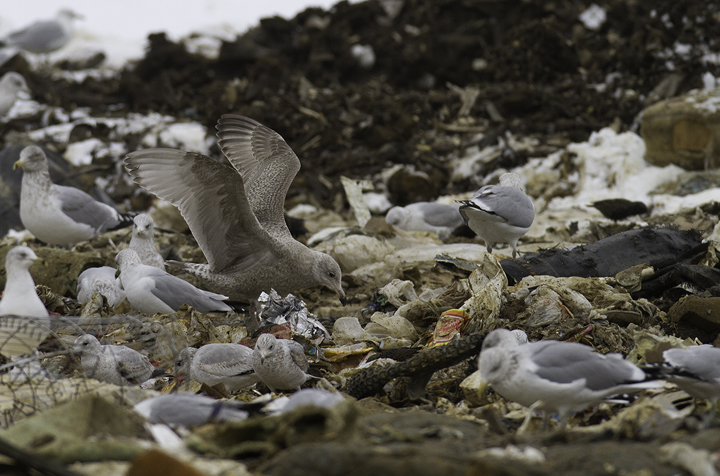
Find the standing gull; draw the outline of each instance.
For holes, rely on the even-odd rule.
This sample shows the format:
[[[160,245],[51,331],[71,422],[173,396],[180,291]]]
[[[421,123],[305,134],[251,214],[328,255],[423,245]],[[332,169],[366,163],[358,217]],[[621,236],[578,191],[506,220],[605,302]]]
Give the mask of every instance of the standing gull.
[[[309,365],[301,344],[289,339],[278,339],[272,334],[265,333],[260,335],[256,343],[252,358],[252,366],[256,373],[265,384],[274,392],[279,389],[286,390],[290,389],[299,390],[301,385],[306,381],[309,376],[307,372]]]
[[[6,356],[16,356],[30,353],[48,336],[50,328],[50,320],[48,311],[36,293],[34,281],[29,271],[30,267],[34,261],[38,259],[35,253],[30,248],[23,246],[17,246],[8,251],[6,258],[6,277],[5,286],[0,303],[0,353]]]
[[[134,217],[133,222],[134,222],[131,241],[128,248],[135,250],[143,264],[165,270],[164,259],[157,250],[155,246],[153,233],[155,227],[154,222],[150,215],[143,213]]]
[[[226,296],[199,289],[187,282],[160,269],[143,264],[135,251],[129,248],[119,252],[115,259],[120,271],[120,280],[129,302],[134,309],[147,314],[163,313],[164,314],[176,312],[184,304],[188,304],[200,312],[206,313],[212,311],[230,311],[231,307],[224,303]]]
[[[82,241],[86,241],[107,231],[132,225],[131,217],[119,214],[114,208],[94,200],[91,196],[76,188],[52,184],[50,177],[45,152],[38,146],[29,146],[22,150],[20,158],[14,165],[15,170],[21,166],[24,170],[22,181],[20,203],[20,217],[23,224],[35,237],[48,244],[69,245]]]
[[[178,381],[188,378],[211,386],[222,383],[229,392],[234,392],[259,382],[260,378],[254,373],[252,362],[253,350],[244,345],[228,343],[214,343],[202,346],[198,349],[189,347],[180,351],[175,360],[175,376]]]
[[[178,207],[209,264],[167,262],[201,279],[208,288],[245,302],[257,299],[261,292],[274,289],[282,295],[301,289],[322,285],[334,290],[343,300],[340,266],[329,255],[311,250],[292,237],[285,223],[283,210],[286,193],[300,166],[299,159],[279,134],[251,119],[236,115],[223,115],[217,125],[220,148],[232,167],[200,154],[170,149],[150,149],[129,153],[126,159],[126,167],[136,183],[163,199]]]
[[[643,370],[622,358],[619,354],[601,354],[582,344],[548,340],[532,342],[522,345],[508,329],[496,329],[485,337],[477,365],[482,377],[481,391],[489,384],[504,398],[515,401],[527,407],[534,406],[546,411],[546,419],[550,413],[557,412],[564,424],[566,413],[579,411],[610,396],[659,386],[657,382],[651,381]]]
[[[72,351],[80,354],[82,367],[87,377],[122,386],[143,383],[152,376],[154,368],[146,356],[126,346],[102,345],[93,335],[85,334],[76,339]]]
[[[89,302],[94,294],[99,293],[105,297],[109,306],[114,309],[118,307],[125,299],[125,292],[122,288],[119,278],[115,278],[116,269],[108,266],[88,268],[79,275],[77,282],[77,298],[78,302]]]
[[[420,202],[401,207],[397,206],[390,209],[386,215],[386,222],[398,228],[408,231],[429,231],[437,234],[441,240],[445,239],[458,227],[464,224],[464,220],[462,216],[459,212],[459,206],[434,202]]]
[[[499,185],[488,185],[481,188],[468,200],[458,201],[461,205],[459,210],[467,225],[485,242],[488,253],[492,253],[494,243],[507,243],[511,246],[513,259],[517,254],[516,247],[518,241],[530,228],[534,219],[534,205],[524,191],[521,178],[517,174],[507,173],[501,176]]]
[[[29,90],[24,77],[18,73],[14,72],[9,72],[4,74],[0,80],[0,117],[6,116],[13,106],[18,98],[18,94],[23,91],[28,92]]]
[[[67,9],[60,10],[55,18],[50,20],[38,21],[21,30],[12,33],[2,41],[4,44],[10,46],[16,46],[32,53],[49,53],[63,47],[71,38],[74,30],[73,25],[74,20],[83,17]]]

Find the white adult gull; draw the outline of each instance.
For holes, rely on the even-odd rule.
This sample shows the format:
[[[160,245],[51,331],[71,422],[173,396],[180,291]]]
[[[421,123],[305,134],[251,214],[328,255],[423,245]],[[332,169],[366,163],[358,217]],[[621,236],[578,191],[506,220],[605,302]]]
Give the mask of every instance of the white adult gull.
[[[309,365],[301,344],[289,339],[277,339],[273,334],[263,333],[258,338],[254,350],[252,361],[253,368],[262,381],[273,393],[277,390],[299,390],[301,385],[306,381],[309,376],[307,372]]]
[[[659,383],[651,379],[642,369],[627,361],[619,354],[601,354],[582,344],[550,340],[536,341],[521,345],[513,334],[507,329],[496,329],[485,336],[478,362],[478,368],[482,377],[481,392],[488,385],[505,398],[527,406],[544,410],[546,419],[553,412],[558,413],[563,424],[567,413],[580,411],[613,395],[634,392],[641,389],[657,387]]]
[[[133,226],[132,235],[129,248],[135,250],[143,264],[155,267],[160,269],[165,270],[164,259],[156,249],[153,235],[155,227],[154,221],[150,215],[144,213],[138,215],[133,218]]]
[[[29,268],[38,258],[31,248],[23,246],[16,246],[8,251],[5,262],[6,277],[4,290],[0,302],[0,353],[6,356],[17,356],[30,353],[46,338],[50,330],[50,315],[36,292],[34,281],[30,273]]]
[[[88,268],[78,276],[77,285],[77,300],[82,303],[89,302],[94,294],[99,293],[105,297],[109,306],[114,309],[118,307],[124,301],[126,296],[119,279],[120,278],[116,278],[116,269],[108,266]]]
[[[418,202],[401,207],[397,206],[391,208],[387,213],[385,218],[386,222],[398,228],[408,231],[426,231],[436,233],[440,239],[444,240],[458,227],[464,224],[462,215],[460,214],[458,205],[445,204],[436,202]]]
[[[118,213],[113,207],[97,201],[86,193],[76,188],[53,184],[50,178],[45,152],[39,146],[29,146],[21,151],[20,158],[14,165],[15,169],[22,167],[24,171],[21,188],[20,205],[20,217],[23,224],[35,237],[48,244],[69,245],[88,240],[107,231],[132,225],[132,218]]]
[[[55,18],[47,20],[37,21],[22,29],[12,33],[1,42],[8,46],[15,46],[30,52],[39,54],[52,52],[61,48],[71,39],[74,31],[74,27],[73,23],[75,19],[82,18],[82,16],[68,9],[62,9],[57,14]]]
[[[226,343],[211,343],[198,348],[189,347],[180,351],[175,360],[175,379],[181,382],[186,378],[212,386],[223,382],[226,389],[231,393],[252,385],[261,380],[254,372],[252,364],[253,349],[240,344]]]
[[[16,72],[6,72],[0,80],[0,117],[5,117],[12,108],[19,96],[19,92],[30,92],[23,76]]]
[[[175,393],[166,395],[159,395],[145,399],[135,405],[133,409],[151,423],[162,423],[170,425],[199,426],[212,422],[218,422],[236,420],[245,420],[248,416],[248,412],[236,407],[243,403],[235,401],[217,400],[207,396],[185,393]]]
[[[513,259],[517,254],[516,249],[518,240],[528,232],[534,220],[534,206],[531,200],[524,192],[521,179],[517,174],[507,173],[500,177],[500,185],[488,185],[481,188],[468,200],[458,201],[461,205],[459,210],[467,225],[485,242],[488,253],[492,253],[492,248],[495,243],[507,243],[511,246]]]
[[[87,377],[121,386],[132,385],[138,385],[146,381],[153,375],[154,367],[146,356],[126,346],[108,345],[102,345],[93,335],[85,334],[77,338],[73,347],[73,352],[80,354],[82,367]]]
[[[221,117],[217,125],[220,148],[232,167],[200,154],[170,149],[149,149],[129,153],[125,161],[127,169],[137,184],[178,207],[207,260],[207,264],[166,262],[200,278],[208,289],[228,295],[232,299],[248,302],[257,299],[261,292],[274,289],[282,295],[301,289],[323,285],[333,290],[343,299],[344,293],[341,283],[341,271],[337,262],[327,254],[311,250],[291,236],[284,219],[284,200],[290,185],[300,167],[299,159],[278,133],[251,119],[230,114]]]
[[[184,304],[188,304],[200,312],[221,311],[230,311],[231,307],[223,302],[228,297],[223,295],[201,290],[189,283],[160,269],[142,264],[138,255],[134,250],[127,248],[119,252],[115,259],[120,271],[119,277],[127,298],[131,306],[138,311],[149,314],[162,313],[166,314],[175,312]]]

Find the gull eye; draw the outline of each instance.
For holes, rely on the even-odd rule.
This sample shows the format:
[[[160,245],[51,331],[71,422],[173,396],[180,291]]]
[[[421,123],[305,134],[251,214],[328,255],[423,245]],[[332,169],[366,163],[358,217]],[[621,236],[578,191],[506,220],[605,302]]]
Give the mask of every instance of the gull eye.
[[[337,275],[335,273],[331,271],[330,273],[329,271],[329,276],[333,278]]]

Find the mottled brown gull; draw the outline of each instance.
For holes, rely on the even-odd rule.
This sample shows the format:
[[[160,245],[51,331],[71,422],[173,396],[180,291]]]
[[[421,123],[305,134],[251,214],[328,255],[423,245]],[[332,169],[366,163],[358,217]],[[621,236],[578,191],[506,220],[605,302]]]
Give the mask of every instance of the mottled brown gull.
[[[82,367],[87,377],[121,386],[141,384],[152,376],[154,368],[146,356],[126,346],[102,345],[93,335],[85,334],[76,339],[72,351],[80,354]]]
[[[132,225],[132,218],[118,213],[115,209],[108,205],[98,202],[86,193],[73,187],[57,185],[51,182],[45,152],[38,146],[29,146],[22,150],[19,160],[14,164],[14,168],[22,167],[24,171],[22,181],[20,203],[20,217],[23,224],[35,237],[48,244],[67,245],[88,240],[107,231]]]
[[[277,390],[299,390],[301,385],[306,381],[309,376],[307,372],[309,365],[301,344],[289,339],[278,339],[272,334],[264,333],[259,336],[253,353],[252,362],[253,370],[273,393]]]
[[[5,286],[0,304],[0,353],[6,356],[17,356],[32,352],[48,336],[50,329],[50,320],[48,311],[36,293],[34,281],[29,269],[33,262],[38,259],[35,253],[30,248],[23,246],[17,246],[8,251],[6,258],[6,279]]]
[[[134,217],[133,224],[134,222],[131,240],[129,244],[129,248],[135,250],[143,264],[165,270],[164,259],[156,249],[154,239],[154,233],[155,225],[151,216],[144,213]]]
[[[198,277],[211,290],[225,294],[234,299],[248,302],[273,289],[282,295],[300,289],[323,285],[333,290],[343,299],[340,266],[329,255],[311,250],[291,236],[284,219],[284,202],[287,191],[300,166],[299,159],[278,133],[251,119],[236,115],[223,115],[217,125],[220,148],[233,167],[200,154],[170,149],[151,149],[132,152],[126,157],[126,167],[137,184],[178,207],[209,263],[203,264],[166,262]]]
[[[180,351],[175,360],[175,376],[178,381],[188,378],[212,386],[222,382],[229,392],[234,392],[259,382],[260,378],[255,374],[252,365],[253,350],[241,344],[223,343],[211,343],[198,348],[189,347]]]

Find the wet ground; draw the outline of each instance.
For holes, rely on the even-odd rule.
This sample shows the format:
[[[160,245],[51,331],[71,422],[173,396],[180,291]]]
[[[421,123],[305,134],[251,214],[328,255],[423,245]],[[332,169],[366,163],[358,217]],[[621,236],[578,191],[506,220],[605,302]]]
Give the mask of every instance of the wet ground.
[[[308,202],[328,211],[306,221],[313,230],[334,221],[347,225],[353,221],[339,176],[382,182],[391,203],[400,205],[475,189],[491,172],[523,165],[532,157],[544,157],[609,125],[617,131],[639,131],[638,114],[647,105],[703,86],[703,72],[720,78],[720,68],[710,53],[720,51],[720,5],[705,1],[661,2],[613,1],[596,3],[606,12],[606,21],[593,30],[578,19],[592,1],[411,1],[340,3],[330,12],[310,8],[291,20],[271,17],[233,43],[223,42],[216,60],[190,52],[184,45],[171,42],[161,33],[150,36],[146,57],[107,80],[89,77],[78,83],[34,69],[19,55],[0,69],[24,73],[36,101],[70,111],[86,107],[94,117],[117,117],[155,112],[199,123],[212,130],[220,114],[240,112],[278,131],[299,155],[302,167],[288,194],[288,206]],[[195,436],[191,446],[209,455],[237,459],[263,474],[403,474],[710,474],[720,443],[719,422],[697,410],[692,414],[683,396],[654,395],[630,406],[602,404],[572,418],[569,429],[543,431],[535,420],[528,433],[517,434],[524,413],[492,394],[472,402],[459,385],[474,369],[470,359],[436,372],[421,400],[408,393],[410,377],[400,376],[354,406],[300,417],[297,421],[249,424],[236,430],[210,427]],[[562,336],[608,351],[628,353],[649,336],[661,334],[713,344],[720,333],[715,249],[699,242],[711,234],[720,210],[714,203],[680,216],[654,217],[653,224],[700,230],[677,249],[674,241],[654,267],[666,270],[663,280],[638,291],[640,269],[619,277],[618,272],[646,261],[632,262],[604,274],[587,274],[587,280],[553,282],[555,293],[567,288],[584,296],[609,322],[598,326],[598,317],[563,294],[560,307],[545,311],[558,320],[538,327],[527,322],[535,308],[521,297],[521,288],[499,287],[502,299],[477,302],[477,310],[499,303],[474,330],[484,333],[495,326],[525,327],[532,339]],[[50,288],[45,302],[55,299],[57,313],[72,315],[82,312],[67,297],[73,297],[77,269],[112,262],[116,246],[130,239],[120,232],[82,246],[77,255],[31,243],[52,266],[35,281]],[[416,344],[430,337],[438,315],[479,295],[464,286],[470,271],[415,263],[397,275],[424,289],[449,287],[429,304],[415,306],[409,318],[418,332]],[[355,315],[364,326],[374,310],[395,310],[375,293],[384,283],[346,275],[350,305],[344,309],[328,291],[308,290],[298,294],[329,329],[338,317]],[[500,152],[468,178],[455,178],[453,161],[471,146],[498,145]],[[119,138],[111,127],[84,123],[72,129],[69,142],[89,138],[123,142],[127,151],[139,148],[142,134],[129,132]],[[52,115],[39,114],[3,123],[2,148],[21,143],[22,134],[61,121]],[[90,190],[91,178],[117,174],[113,159],[107,157],[82,168],[84,175],[58,170],[56,178]],[[158,241],[167,255],[197,261],[202,259],[190,235],[160,231]],[[150,205],[150,197],[119,181],[104,190],[115,203],[138,212]],[[358,364],[357,356],[342,362],[315,364],[311,370],[348,391],[341,370]],[[593,232],[597,239],[636,227],[633,223],[601,224]],[[351,53],[354,45],[371,45],[376,61],[367,68]],[[398,240],[376,219],[357,234]],[[0,162],[4,180],[18,182],[7,173],[15,155],[8,152]],[[515,148],[508,136],[536,140],[530,147]],[[187,335],[203,326],[184,315]],[[396,164],[406,165],[382,181],[379,176]],[[468,236],[452,236],[448,243],[474,243]],[[12,225],[17,218],[8,206],[2,220]],[[659,245],[652,241],[641,248],[657,256]],[[68,143],[49,144],[62,155]],[[211,341],[207,328],[195,343]],[[393,2],[403,7],[392,13]],[[597,281],[603,275],[616,281]]]

